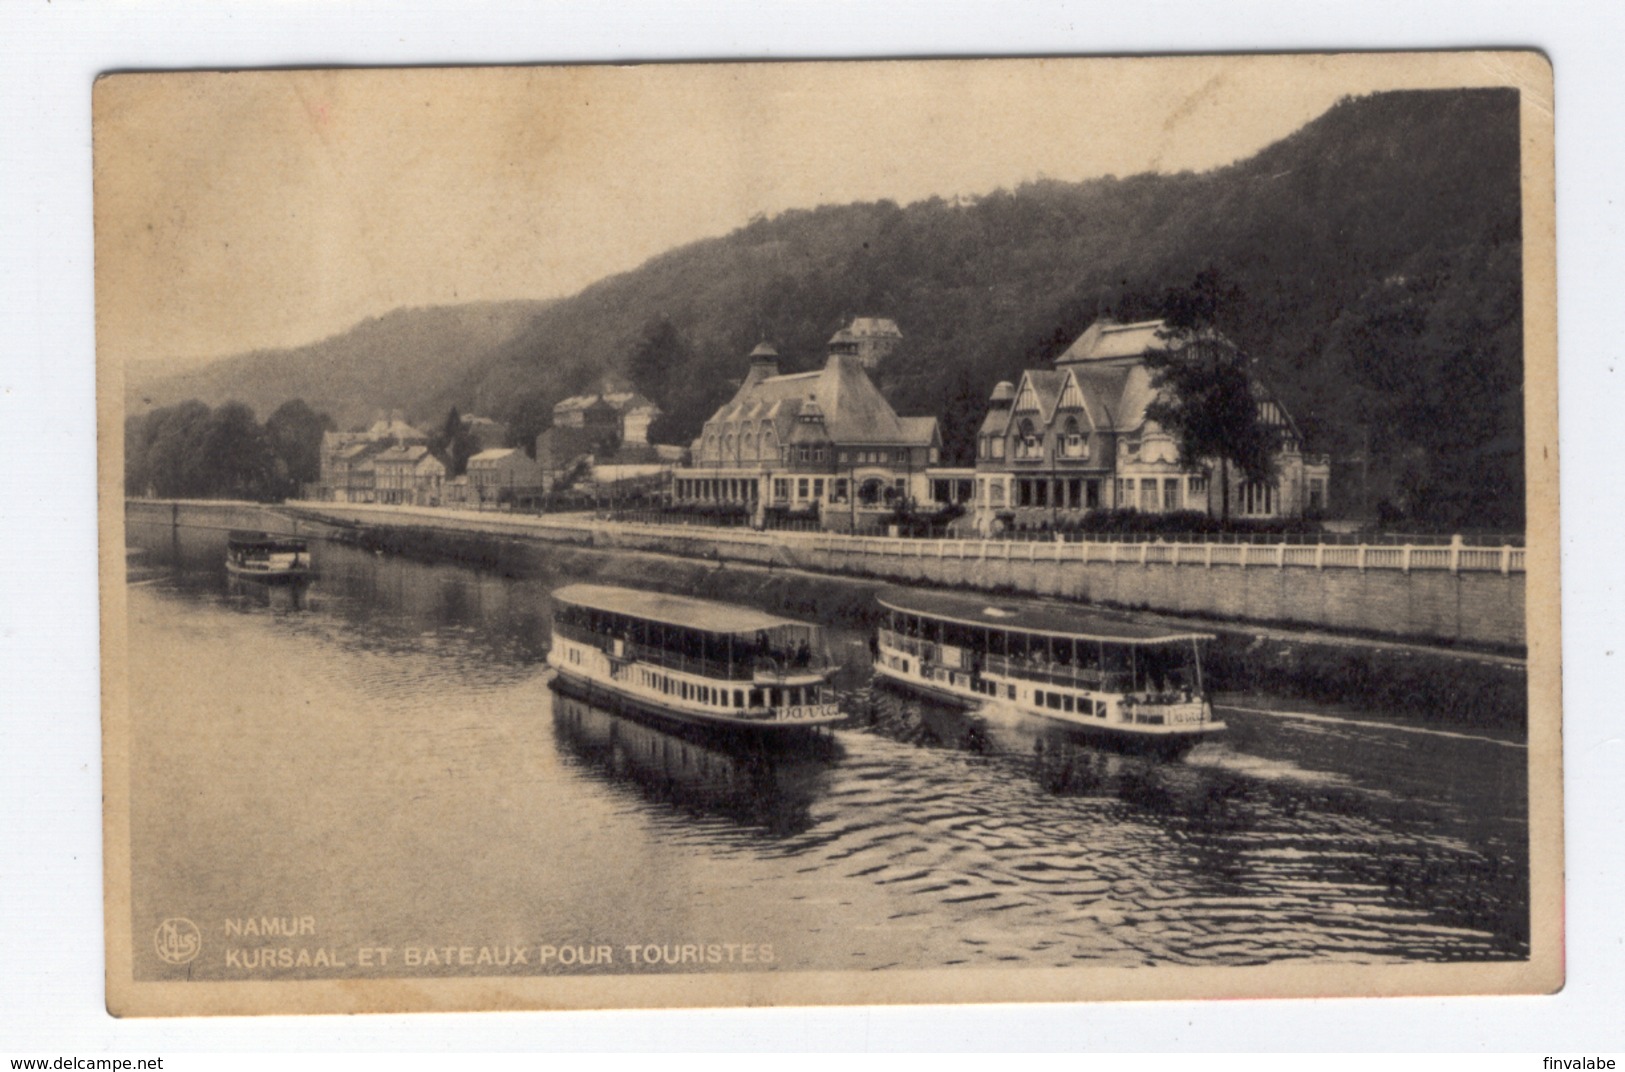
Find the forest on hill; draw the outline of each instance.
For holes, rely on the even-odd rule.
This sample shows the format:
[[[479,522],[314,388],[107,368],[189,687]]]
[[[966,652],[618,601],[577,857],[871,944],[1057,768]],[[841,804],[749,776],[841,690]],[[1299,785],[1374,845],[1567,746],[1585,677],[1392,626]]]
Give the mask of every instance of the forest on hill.
[[[324,340],[294,348],[247,352],[168,376],[154,376],[152,366],[132,367],[126,387],[127,412],[133,417],[192,399],[214,406],[233,400],[257,412],[269,412],[292,398],[310,399],[345,429],[369,424],[383,411],[418,412],[427,398],[437,398],[459,383],[497,347],[530,326],[537,314],[550,304],[544,301],[511,301],[400,309],[369,319]]]
[[[451,405],[506,420],[521,442],[546,425],[554,401],[612,378],[639,387],[667,411],[652,432],[663,442],[687,442],[743,375],[747,353],[764,338],[778,346],[786,372],[820,365],[829,336],[854,315],[891,317],[906,337],[878,378],[899,413],[939,415],[950,460],[965,461],[993,384],[1048,362],[1099,315],[1128,321],[1157,315],[1170,289],[1215,271],[1231,294],[1219,322],[1297,419],[1312,450],[1334,457],[1333,510],[1378,506],[1398,526],[1513,530],[1523,526],[1522,259],[1517,92],[1512,90],[1398,91],[1344,100],[1305,127],[1245,160],[1207,172],[1036,182],[971,200],[826,206],[761,218],[725,236],[689,244],[539,310],[441,378],[417,377],[411,399],[387,376],[370,384],[375,406],[399,406],[420,423],[435,424]],[[348,415],[350,403],[291,384],[281,397],[301,395],[328,412]]]

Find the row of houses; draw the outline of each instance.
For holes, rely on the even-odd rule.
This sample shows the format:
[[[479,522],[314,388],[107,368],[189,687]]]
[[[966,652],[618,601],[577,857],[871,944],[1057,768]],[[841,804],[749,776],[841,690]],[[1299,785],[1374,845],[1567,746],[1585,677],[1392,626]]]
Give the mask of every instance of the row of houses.
[[[326,501],[441,506],[477,505],[511,500],[513,488],[528,488],[534,484],[534,463],[523,451],[499,446],[507,431],[499,422],[477,416],[464,419],[464,425],[477,446],[462,475],[452,475],[450,458],[430,448],[430,437],[397,414],[380,418],[364,430],[325,433],[321,447],[320,478],[310,497]]]
[[[893,321],[865,317],[833,336],[822,370],[781,374],[776,351],[764,342],[748,356],[748,371],[735,395],[712,415],[691,447],[692,465],[673,474],[673,497],[678,503],[746,506],[762,524],[770,513],[816,518],[822,528],[839,531],[869,530],[904,510],[928,512],[956,506],[977,534],[1075,521],[1095,511],[1126,508],[1154,514],[1189,510],[1247,518],[1295,517],[1323,512],[1328,507],[1329,459],[1306,454],[1296,423],[1263,383],[1254,383],[1260,418],[1274,436],[1275,476],[1265,483],[1233,478],[1224,462],[1182,466],[1176,441],[1147,414],[1160,392],[1147,358],[1151,351],[1184,344],[1160,320],[1123,324],[1104,319],[1092,325],[1046,369],[1026,369],[1019,381],[998,383],[978,432],[974,467],[940,466],[941,436],[935,416],[899,417],[869,376],[902,337]]]
[[[907,514],[957,514],[956,528],[988,536],[1012,528],[1055,527],[1103,510],[1130,508],[1150,514],[1184,511],[1258,519],[1319,515],[1329,507],[1329,459],[1305,453],[1299,427],[1263,382],[1253,384],[1259,416],[1275,442],[1274,475],[1269,481],[1248,481],[1217,460],[1185,466],[1174,437],[1149,416],[1160,392],[1147,355],[1171,346],[1224,344],[1213,337],[1183,340],[1161,321],[1096,321],[1051,364],[994,386],[978,432],[973,466],[944,467],[938,418],[898,415],[871,377],[903,339],[894,320],[866,316],[853,321],[830,338],[824,365],[814,371],[783,373],[778,352],[765,341],[747,356],[745,374],[733,396],[713,413],[687,450],[648,443],[648,429],[661,413],[652,401],[633,391],[606,389],[561,400],[533,452],[498,445],[504,430],[485,418],[469,418],[481,446],[462,476],[450,476],[448,461],[428,448],[429,438],[394,415],[361,432],[329,433],[323,442],[321,497],[342,501],[448,506],[529,505],[589,472],[601,480],[638,479],[662,488],[668,502],[687,507],[724,506],[764,526],[770,519],[799,518],[833,531],[871,531]]]
[[[588,469],[619,479],[654,476],[668,471],[681,460],[681,449],[649,445],[647,427],[661,411],[638,393],[606,390],[597,394],[572,396],[554,406],[554,425],[537,438],[535,457],[522,448],[503,446],[508,431],[501,423],[477,415],[462,420],[478,449],[468,460],[465,473],[453,475],[450,458],[430,448],[430,436],[406,422],[399,413],[381,417],[365,430],[326,433],[322,442],[320,477],[310,496],[324,501],[441,506],[531,505]]]

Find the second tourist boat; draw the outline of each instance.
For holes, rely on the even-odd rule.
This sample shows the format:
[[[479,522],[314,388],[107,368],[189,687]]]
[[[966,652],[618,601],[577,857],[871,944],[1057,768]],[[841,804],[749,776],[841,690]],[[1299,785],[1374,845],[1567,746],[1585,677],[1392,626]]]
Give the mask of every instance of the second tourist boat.
[[[874,645],[876,674],[910,688],[967,705],[1001,702],[1028,713],[1064,722],[1121,745],[1176,756],[1226,728],[1214,717],[1203,687],[1199,646],[1213,635],[1177,630],[1068,609],[1008,604],[978,596],[897,589],[879,597],[885,612]]]
[[[653,713],[692,723],[757,731],[783,731],[830,725],[844,718],[828,684],[835,668],[829,661],[820,627],[747,608],[681,596],[590,584],[574,584],[553,591],[552,645],[547,657],[561,684],[572,685],[594,696],[611,695]]]

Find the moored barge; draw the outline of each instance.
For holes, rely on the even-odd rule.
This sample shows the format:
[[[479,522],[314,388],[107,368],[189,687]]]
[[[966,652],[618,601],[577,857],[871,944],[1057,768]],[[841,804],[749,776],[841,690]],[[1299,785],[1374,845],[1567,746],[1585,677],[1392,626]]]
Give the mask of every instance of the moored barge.
[[[227,573],[238,578],[272,584],[296,583],[309,579],[310,569],[307,541],[302,538],[239,530],[228,533],[226,560]]]

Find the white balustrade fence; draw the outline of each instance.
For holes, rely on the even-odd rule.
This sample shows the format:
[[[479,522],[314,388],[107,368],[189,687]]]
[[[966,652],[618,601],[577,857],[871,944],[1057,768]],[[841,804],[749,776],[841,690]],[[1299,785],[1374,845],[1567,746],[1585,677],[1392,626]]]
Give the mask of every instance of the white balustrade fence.
[[[337,516],[459,521],[459,527],[513,535],[575,532],[607,545],[629,544],[643,537],[666,540],[711,557],[760,558],[745,549],[782,550],[819,554],[832,561],[848,555],[886,559],[943,559],[967,561],[1140,565],[1256,569],[1327,569],[1524,573],[1525,549],[1517,546],[1483,547],[1457,543],[1438,545],[1170,542],[1158,539],[1141,542],[1051,542],[977,539],[919,539],[848,535],[831,532],[759,531],[694,525],[602,520],[584,515],[529,515],[381,505],[309,503],[296,505]]]

